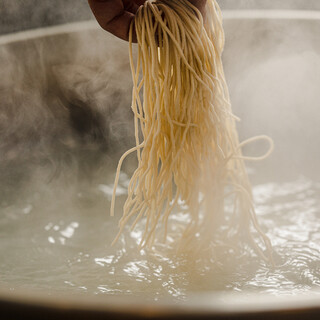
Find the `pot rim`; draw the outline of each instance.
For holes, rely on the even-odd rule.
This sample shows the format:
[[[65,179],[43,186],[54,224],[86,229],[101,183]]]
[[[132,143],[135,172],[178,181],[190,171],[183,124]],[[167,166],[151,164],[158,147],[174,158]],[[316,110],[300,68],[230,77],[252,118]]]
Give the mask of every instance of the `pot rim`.
[[[303,20],[320,21],[320,10],[311,11],[313,10],[223,10],[223,20],[253,20],[257,19],[262,20]],[[0,46],[6,44],[38,38],[68,33],[91,30],[100,29],[98,23],[94,20],[88,20],[86,21],[76,22],[41,28],[32,29],[24,31],[6,34],[0,36]]]
[[[205,293],[191,294],[185,301],[175,302],[168,298],[162,299],[152,302],[137,297],[121,295],[117,296],[72,294],[72,295],[64,293],[50,294],[45,290],[39,290],[0,288],[0,310],[4,306],[10,306],[13,310],[18,307],[27,306],[35,309],[42,308],[49,310],[71,310],[74,312],[90,312],[109,313],[127,315],[140,315],[147,314],[148,316],[157,317],[192,315],[205,315],[226,316],[235,315],[242,316],[250,314],[254,315],[265,314],[287,313],[294,314],[308,312],[312,312],[320,315],[320,290],[310,290],[310,292],[303,294],[280,295],[262,294],[242,292],[209,292]]]

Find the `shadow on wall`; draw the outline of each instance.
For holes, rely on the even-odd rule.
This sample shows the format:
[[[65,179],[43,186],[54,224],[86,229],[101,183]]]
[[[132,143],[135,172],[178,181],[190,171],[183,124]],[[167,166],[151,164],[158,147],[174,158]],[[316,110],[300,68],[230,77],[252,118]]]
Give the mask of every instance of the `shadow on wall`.
[[[4,34],[23,30],[72,22],[93,19],[93,17],[87,3],[87,0],[54,0],[56,1],[48,0],[0,0],[0,34]],[[222,9],[286,9],[309,10],[320,10],[320,0],[274,0],[270,1],[248,0],[218,0]]]

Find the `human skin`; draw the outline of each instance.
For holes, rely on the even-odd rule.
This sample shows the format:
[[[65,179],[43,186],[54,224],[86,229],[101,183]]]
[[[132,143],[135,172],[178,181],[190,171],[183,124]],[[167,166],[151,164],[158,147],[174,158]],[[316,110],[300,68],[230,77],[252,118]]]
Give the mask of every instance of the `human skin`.
[[[140,6],[143,5],[146,0],[88,0],[91,9],[96,19],[102,28],[107,31],[124,40],[128,41],[129,37],[129,31],[132,20],[134,20],[135,14]],[[204,13],[204,8],[207,0],[188,0],[202,12],[200,13]],[[136,38],[133,33],[133,40],[135,43]]]

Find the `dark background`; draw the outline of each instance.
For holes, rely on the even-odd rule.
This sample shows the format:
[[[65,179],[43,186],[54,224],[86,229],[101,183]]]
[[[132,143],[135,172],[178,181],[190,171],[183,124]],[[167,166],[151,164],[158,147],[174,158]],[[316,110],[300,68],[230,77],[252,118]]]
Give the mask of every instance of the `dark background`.
[[[0,34],[4,34],[34,28],[84,20],[94,19],[93,18],[86,0],[0,0]],[[222,9],[282,9],[305,10],[320,10],[320,0],[220,0],[219,3]]]

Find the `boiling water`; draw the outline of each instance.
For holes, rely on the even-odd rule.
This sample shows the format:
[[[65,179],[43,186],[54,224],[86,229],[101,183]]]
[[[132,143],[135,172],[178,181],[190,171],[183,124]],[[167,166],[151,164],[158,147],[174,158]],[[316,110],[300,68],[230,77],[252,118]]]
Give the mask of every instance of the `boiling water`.
[[[114,247],[109,246],[117,231],[117,220],[121,214],[121,201],[118,201],[117,218],[108,217],[112,184],[93,183],[81,187],[56,181],[31,190],[24,196],[12,202],[2,202],[0,220],[0,283],[11,290],[20,289],[42,289],[50,296],[64,291],[73,294],[100,295],[124,295],[141,296],[149,300],[156,300],[167,297],[177,300],[185,299],[192,293],[212,291],[234,291],[264,293],[278,295],[307,293],[314,289],[320,289],[320,184],[302,176],[290,181],[276,183],[272,182],[254,185],[253,190],[258,218],[263,229],[271,240],[273,245],[275,266],[264,262],[248,248],[239,252],[230,246],[197,255],[191,252],[177,254],[162,244],[157,244],[153,250],[138,250],[138,242],[143,226],[131,233],[127,230]],[[123,173],[118,191],[118,198],[124,200],[128,178]],[[176,213],[169,222],[172,227],[184,221],[184,217]]]

